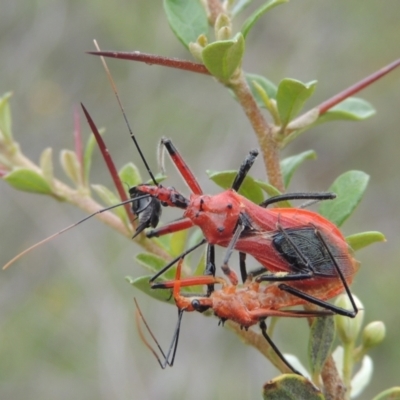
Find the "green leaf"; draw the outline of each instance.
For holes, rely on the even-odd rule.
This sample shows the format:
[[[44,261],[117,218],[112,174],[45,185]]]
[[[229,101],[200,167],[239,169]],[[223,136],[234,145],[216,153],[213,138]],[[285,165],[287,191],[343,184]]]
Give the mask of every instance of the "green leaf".
[[[198,276],[203,275],[206,267],[206,251],[204,251],[197,265],[194,270],[193,274],[194,276]]]
[[[337,197],[336,199],[328,202],[322,202],[319,208],[319,213],[340,227],[344,222],[352,213],[361,200],[367,187],[369,179],[369,175],[361,171],[349,171],[339,176],[327,191],[336,193]]]
[[[375,114],[375,110],[370,103],[360,98],[351,97],[346,99],[332,108],[328,111],[320,116],[316,122],[316,124],[324,123],[335,120],[346,120],[357,121],[366,119],[370,117]]]
[[[77,157],[76,153],[70,150],[62,150],[60,154],[60,162],[63,169],[66,174],[76,186],[82,185],[81,165]]]
[[[125,164],[120,170],[118,174],[122,183],[129,189],[142,183],[142,181],[140,173],[138,169],[132,162]]]
[[[272,185],[268,183],[259,180],[255,180],[255,183],[263,190],[267,193],[269,197],[273,197],[282,194],[279,190]],[[291,203],[288,201],[283,201],[279,202],[279,207],[283,207],[288,208],[292,207]]]
[[[129,276],[125,277],[125,278],[131,285],[140,290],[151,297],[162,302],[171,304],[175,304],[174,298],[171,294],[171,289],[152,289],[149,282],[151,276],[143,276],[135,279]]]
[[[106,206],[112,206],[120,203],[120,200],[113,192],[103,185],[94,184],[90,186],[102,200]],[[129,220],[127,215],[123,206],[116,208],[112,210],[121,220],[126,226],[128,226]]]
[[[166,175],[159,173],[154,176],[154,177],[156,181],[158,184],[164,181],[167,177]],[[148,179],[150,180],[146,181],[146,184],[154,184],[153,180],[152,179]]]
[[[151,272],[155,273],[162,269],[167,263],[164,259],[153,254],[149,253],[140,253],[136,255],[135,260],[142,266]],[[171,268],[163,274],[163,278],[170,280],[175,279],[175,268]]]
[[[297,80],[286,78],[281,81],[279,85],[276,99],[281,122],[284,127],[300,112],[306,101],[313,93],[315,89],[317,81],[312,81],[308,83],[303,83]]]
[[[334,321],[332,317],[318,317],[320,318],[315,318],[311,326],[308,352],[312,374],[314,376],[319,375],[325,362],[331,351],[331,348],[334,340],[335,330]]]
[[[296,170],[304,161],[308,160],[312,160],[316,159],[316,151],[310,150],[301,153],[297,155],[285,158],[280,162],[282,174],[283,174],[284,182],[286,189],[289,185],[293,175]]]
[[[12,96],[12,92],[6,92],[0,99],[0,139],[2,135],[6,140],[11,142],[13,140],[12,133],[12,128],[11,113],[8,99]]]
[[[29,169],[23,168],[17,168],[2,178],[7,182],[13,187],[19,190],[35,193],[42,194],[52,194],[51,188],[49,184],[43,176],[36,172]]]
[[[183,253],[185,249],[185,247],[188,231],[186,230],[182,230],[184,231],[179,231],[174,233],[170,235],[170,251],[169,249],[170,254],[174,257],[176,257]]]
[[[204,64],[210,73],[222,82],[227,83],[237,69],[241,64],[242,59],[245,47],[245,42],[241,33],[238,33],[233,39],[229,40],[218,41],[208,44],[203,50],[202,55]]]
[[[290,374],[284,374],[286,375],[281,375],[265,384],[263,388],[263,399],[266,400],[324,400],[325,399],[322,393],[306,378],[298,375]]]
[[[275,99],[277,94],[277,88],[275,84],[270,81],[266,78],[262,76],[255,74],[245,73],[246,80],[259,107],[264,108],[266,107],[264,101],[255,87],[253,81],[260,85],[267,94],[270,99]]]
[[[374,396],[373,400],[400,400],[400,387],[393,387],[391,388],[386,390],[382,392],[375,397]]]
[[[280,4],[288,2],[288,0],[270,0],[253,13],[250,17],[248,17],[242,26],[241,31],[242,32],[245,39],[247,35],[254,25],[262,15],[276,6]]]
[[[112,206],[119,203],[120,201],[118,197],[110,190],[106,187],[102,185],[97,184],[93,184],[92,187],[107,206]]]
[[[346,237],[346,241],[353,250],[356,251],[377,242],[385,242],[386,240],[385,236],[381,232],[373,231],[369,231],[351,235]]]
[[[239,190],[239,193],[253,202],[257,204],[261,203],[264,199],[262,191],[259,185],[255,181],[252,177],[246,176]],[[211,180],[224,189],[230,188],[233,182],[237,175],[237,171],[227,171],[219,172],[207,170],[206,172]]]
[[[43,176],[48,183],[50,187],[52,187],[54,178],[53,170],[52,153],[52,149],[50,148],[46,148],[42,153],[40,157],[40,167],[42,171],[43,175]]]
[[[200,0],[164,0],[164,7],[168,21],[172,30],[176,36],[187,49],[190,42],[195,42],[201,34],[207,34],[208,30],[208,21],[206,12]]]

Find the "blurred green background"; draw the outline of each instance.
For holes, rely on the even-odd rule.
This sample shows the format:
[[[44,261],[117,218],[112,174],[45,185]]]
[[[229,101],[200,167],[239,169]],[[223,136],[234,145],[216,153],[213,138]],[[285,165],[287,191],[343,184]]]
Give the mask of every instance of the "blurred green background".
[[[133,296],[137,296],[143,312],[163,346],[169,345],[177,310],[135,292],[124,280],[125,275],[140,276],[144,271],[133,262],[136,246],[93,219],[34,252],[0,275],[0,399],[206,399],[215,398],[258,399],[264,382],[276,376],[276,370],[254,350],[245,346],[229,331],[217,326],[217,320],[194,313],[185,315],[175,367],[162,371],[138,337],[134,319]],[[116,0],[112,2],[65,0],[3,1],[0,6],[0,93],[13,90],[12,107],[14,136],[28,156],[36,162],[44,147],[52,147],[57,154],[62,148],[72,148],[73,110],[80,101],[84,103],[98,125],[107,128],[106,141],[118,167],[131,160],[140,164],[99,59],[84,52],[93,49],[92,39],[96,38],[103,50],[139,50],[163,55],[190,58],[170,31],[160,2]],[[399,268],[400,134],[399,126],[400,74],[399,69],[360,94],[377,108],[378,114],[371,119],[358,123],[330,123],[311,131],[288,148],[285,156],[309,149],[317,150],[318,160],[308,162],[295,177],[291,190],[326,190],[336,176],[349,169],[360,169],[371,175],[371,182],[365,198],[352,218],[344,226],[345,234],[378,229],[387,235],[387,243],[372,246],[356,254],[363,265],[352,288],[365,304],[365,321],[383,320],[387,327],[387,340],[371,353],[375,363],[374,378],[362,398],[370,398],[385,388],[399,384],[400,368]],[[320,82],[309,106],[315,105],[400,56],[400,2],[396,0],[333,1],[303,0],[278,7],[262,19],[248,37],[244,66],[247,71],[262,74],[277,83],[285,76],[307,81],[316,79]],[[156,145],[163,134],[173,139],[198,176],[203,187],[214,194],[219,190],[206,179],[205,169],[234,169],[257,143],[241,110],[224,88],[205,76],[113,59],[109,63],[131,123],[151,164],[156,170]],[[82,212],[48,198],[15,191],[0,183],[1,265],[31,244],[83,217]],[[279,322],[276,340],[282,351],[297,354],[306,364],[307,330],[305,321],[292,320]],[[98,153],[92,167],[92,182],[112,186],[107,171]],[[169,163],[170,183],[184,187]],[[259,178],[264,178],[260,160],[252,173]],[[163,214],[166,222],[175,215],[168,210]],[[82,117],[82,130],[87,136],[90,132]]]

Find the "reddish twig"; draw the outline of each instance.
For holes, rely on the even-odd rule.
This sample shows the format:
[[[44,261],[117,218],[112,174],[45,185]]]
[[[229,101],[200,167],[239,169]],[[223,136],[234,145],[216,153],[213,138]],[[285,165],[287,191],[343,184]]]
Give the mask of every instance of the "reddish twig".
[[[81,106],[86,117],[89,125],[95,137],[104,160],[119,194],[121,201],[127,201],[128,198],[118,174],[117,170],[106,146],[99,132],[90,115],[82,103],[81,102]],[[129,204],[125,204],[124,206],[130,221],[134,220],[134,216],[129,206]]]
[[[353,85],[334,96],[317,106],[320,115],[324,114],[330,109],[339,103],[351,96],[357,93],[377,80],[381,78],[399,66],[400,66],[400,59],[397,60],[386,66],[377,71]]]
[[[143,62],[150,65],[157,65],[199,73],[209,75],[211,75],[203,64],[197,63],[190,61],[150,54],[142,53],[138,51],[130,52],[102,51],[98,51],[96,52],[87,52],[87,54],[106,57],[113,58]]]

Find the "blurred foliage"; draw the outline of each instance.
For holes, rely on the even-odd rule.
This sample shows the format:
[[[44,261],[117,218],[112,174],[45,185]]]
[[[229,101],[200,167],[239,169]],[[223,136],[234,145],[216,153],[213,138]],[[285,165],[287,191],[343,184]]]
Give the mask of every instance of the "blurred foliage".
[[[2,275],[1,286],[0,397],[17,399],[34,398],[83,398],[88,399],[133,398],[186,398],[189,391],[191,398],[260,398],[260,385],[275,374],[260,356],[241,345],[227,332],[216,327],[216,322],[195,315],[185,318],[177,361],[172,371],[161,371],[136,336],[130,287],[120,278],[142,273],[132,257],[136,249],[94,220],[33,254]],[[72,146],[73,106],[81,101],[89,104],[98,123],[106,127],[110,150],[120,166],[137,157],[134,149],[127,145],[128,135],[98,59],[83,54],[93,48],[91,40],[96,37],[103,49],[140,50],[172,56],[187,57],[170,31],[161,6],[144,1],[118,1],[111,3],[65,1],[2,2],[0,17],[1,93],[12,89],[13,131],[33,159],[38,159],[45,144],[57,149]],[[364,394],[367,398],[394,384],[393,377],[398,376],[400,351],[396,342],[400,324],[393,305],[398,303],[398,227],[394,222],[398,213],[398,117],[392,105],[398,103],[399,73],[395,72],[362,93],[378,110],[378,117],[353,125],[346,123],[328,126],[330,135],[311,134],[290,147],[291,155],[312,147],[319,156],[298,174],[293,190],[325,190],[341,171],[358,168],[372,176],[368,195],[352,221],[346,227],[346,234],[376,228],[387,233],[388,244],[363,251],[358,257],[364,262],[353,289],[363,301],[371,319],[385,320],[388,337],[373,357],[377,366],[372,383]],[[400,5],[397,0],[386,0],[385,6],[372,0],[365,0],[363,4],[338,0],[331,4],[308,0],[278,8],[250,32],[245,67],[279,80],[285,76],[294,76],[304,82],[317,78],[326,85],[315,90],[315,104],[399,56],[397,40]],[[173,137],[206,189],[217,190],[206,178],[205,170],[235,169],[254,142],[249,145],[248,125],[232,100],[210,80],[161,68],[116,61],[110,64],[130,119],[154,166],[156,141],[165,134]],[[2,202],[1,227],[7,227],[2,236],[2,261],[6,260],[32,243],[80,218],[80,212],[62,210],[50,200],[18,193],[2,185],[0,189]],[[141,306],[162,343],[168,343],[176,314],[167,307],[138,295]],[[306,323],[286,321],[276,334],[280,348],[304,357],[307,339],[297,331]],[[92,166],[95,181],[107,181],[107,173],[99,156]],[[175,171],[168,166],[172,181]]]

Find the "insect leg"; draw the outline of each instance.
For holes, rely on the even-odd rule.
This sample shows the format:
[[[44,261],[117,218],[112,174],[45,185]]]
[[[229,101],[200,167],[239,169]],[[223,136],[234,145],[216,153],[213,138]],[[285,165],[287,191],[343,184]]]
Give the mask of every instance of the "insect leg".
[[[325,240],[319,231],[314,227],[313,234],[325,251],[337,274],[349,298],[352,305],[353,311],[346,310],[329,303],[294,287],[284,284],[279,285],[279,288],[293,295],[317,305],[333,311],[341,315],[344,315],[353,318],[357,315],[358,310],[345,278],[335,258]],[[322,272],[316,270],[311,260],[307,257],[293,240],[289,233],[278,224],[278,229],[292,249],[299,261],[298,262],[303,269],[299,272],[282,275],[265,274],[257,278],[258,281],[296,281],[306,279],[310,279],[319,276],[324,276]],[[329,279],[334,278],[331,275]]]
[[[260,321],[259,325],[263,336],[267,341],[271,347],[284,364],[294,373],[302,376],[302,374],[298,371],[288,362],[280,351],[269,336],[267,332],[267,326],[264,319]]]
[[[227,247],[227,248],[223,262],[223,264],[221,268],[223,272],[228,278],[233,285],[237,285],[238,281],[237,277],[235,272],[231,270],[228,264],[228,262],[237,243],[239,239],[241,234],[245,228],[246,227],[242,224],[240,222],[237,226],[233,236]]]
[[[357,315],[358,311],[358,309],[356,305],[346,280],[336,260],[328,246],[326,242],[319,231],[315,228],[315,233],[316,235],[324,246],[331,259],[334,266],[339,277],[342,282],[347,295],[352,305],[353,309],[353,313],[349,316],[353,318]]]
[[[258,155],[258,150],[251,150],[241,165],[236,176],[231,188],[237,192],[242,184],[250,169],[254,163]]]
[[[207,247],[206,262],[206,266],[205,270],[204,275],[209,275],[214,277],[216,272],[215,261],[215,246],[210,244]],[[207,285],[207,295],[210,296],[212,292],[213,292],[215,288],[214,284],[211,284]]]
[[[194,194],[198,194],[199,195],[203,194],[202,190],[197,180],[192,172],[170,139],[162,138],[161,142],[165,147],[169,154],[173,162],[182,176],[182,177]]]
[[[178,220],[167,224],[157,229],[152,230],[146,233],[147,238],[157,237],[176,232],[187,229],[193,226],[193,222],[188,218],[183,218]]]
[[[285,284],[280,284],[279,287],[280,289],[289,293],[295,296],[305,300],[311,303],[332,311],[337,314],[353,318],[355,317],[358,311],[358,310],[354,303],[354,311],[350,311],[334,305],[330,303],[315,297],[295,288]]]
[[[326,200],[331,200],[336,198],[336,194],[328,192],[318,192],[314,193],[290,193],[278,195],[270,198],[259,204],[259,206],[263,207],[267,207],[272,204],[283,201],[292,200],[315,200],[319,201]]]
[[[165,266],[152,277],[151,278],[149,282],[152,282],[165,272],[170,268],[177,262],[182,258],[186,257],[185,256],[193,251],[202,245],[206,243],[206,239],[202,239],[201,241],[184,252],[177,257],[175,258]]]

